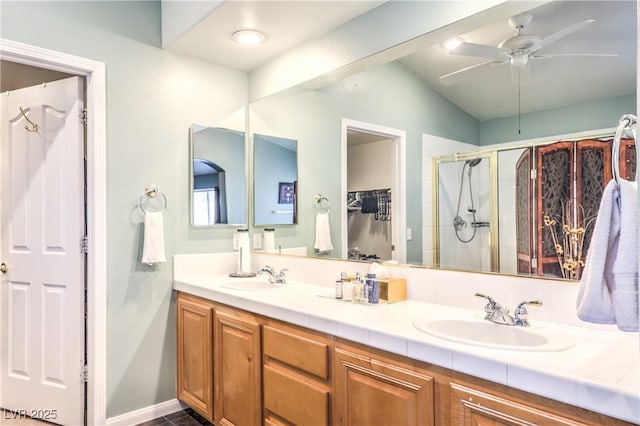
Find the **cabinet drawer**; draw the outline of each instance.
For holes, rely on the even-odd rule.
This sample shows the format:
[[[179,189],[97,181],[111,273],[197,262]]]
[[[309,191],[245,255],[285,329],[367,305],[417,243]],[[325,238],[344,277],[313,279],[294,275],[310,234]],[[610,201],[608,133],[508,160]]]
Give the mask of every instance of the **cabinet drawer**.
[[[328,424],[329,414],[329,391],[303,381],[289,374],[284,370],[265,365],[263,373],[264,397],[264,403],[266,418],[272,413],[292,424],[305,425],[305,424],[324,425]],[[264,422],[275,424],[275,421]]]
[[[263,328],[263,353],[265,357],[269,357],[295,368],[324,380],[329,379],[329,345],[325,343],[314,340],[266,325]]]
[[[492,425],[496,424],[521,425],[527,425],[536,424],[550,426],[581,426],[589,424],[564,417],[561,413],[548,412],[529,405],[524,401],[508,400],[482,391],[457,384],[451,382],[451,413],[452,425]]]

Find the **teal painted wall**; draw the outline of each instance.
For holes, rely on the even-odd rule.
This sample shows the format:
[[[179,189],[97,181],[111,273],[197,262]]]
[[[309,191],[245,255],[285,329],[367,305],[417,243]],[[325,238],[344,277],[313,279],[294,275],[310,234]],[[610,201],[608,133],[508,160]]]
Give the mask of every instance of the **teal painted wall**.
[[[193,123],[216,125],[243,130],[247,93],[246,74],[161,50],[160,5],[158,1],[70,2],[1,2],[0,35],[4,38],[100,61],[106,63],[107,93],[107,418],[175,398],[175,317],[172,299],[172,266],[170,262],[152,268],[140,264],[143,218],[137,208],[137,202],[147,184],[156,184],[167,197],[168,205],[164,215],[166,254],[169,260],[173,254],[231,250],[232,228],[196,230],[189,227],[189,154],[188,131]]]
[[[522,140],[526,140],[593,130],[615,127],[621,116],[629,113],[636,114],[636,94],[633,93],[580,104],[540,111],[521,115],[519,125],[517,116],[509,117],[481,122],[479,126],[479,145],[488,145]],[[520,133],[517,132],[520,126]]]

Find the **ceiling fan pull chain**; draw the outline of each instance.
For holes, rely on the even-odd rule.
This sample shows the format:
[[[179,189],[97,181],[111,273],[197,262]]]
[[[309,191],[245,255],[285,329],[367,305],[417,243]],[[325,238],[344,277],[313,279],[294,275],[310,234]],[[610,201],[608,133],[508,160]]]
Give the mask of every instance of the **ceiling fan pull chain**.
[[[521,134],[521,89],[520,78],[521,74],[519,69],[518,72],[518,134]]]

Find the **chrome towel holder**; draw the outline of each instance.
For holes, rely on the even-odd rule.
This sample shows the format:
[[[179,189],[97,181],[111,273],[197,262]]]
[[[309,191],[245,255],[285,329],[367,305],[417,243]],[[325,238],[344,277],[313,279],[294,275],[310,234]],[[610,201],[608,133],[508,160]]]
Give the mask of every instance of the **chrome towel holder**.
[[[328,213],[330,210],[330,204],[328,199],[324,196],[318,193],[315,197],[314,202],[314,208],[317,213]]]
[[[147,185],[143,193],[140,197],[138,205],[139,209],[144,213],[149,212],[143,207],[143,203],[146,198],[154,199],[160,196],[163,202],[162,207],[159,211],[161,212],[165,210],[167,206],[167,200],[166,196],[162,193],[156,185]]]
[[[623,133],[628,132],[632,134],[634,141],[636,153],[636,161],[638,161],[638,153],[640,152],[637,141],[637,116],[630,114],[625,114],[620,118],[618,126],[615,133],[612,149],[612,168],[613,178],[617,183],[621,179],[620,174],[620,166],[619,161],[621,140]]]

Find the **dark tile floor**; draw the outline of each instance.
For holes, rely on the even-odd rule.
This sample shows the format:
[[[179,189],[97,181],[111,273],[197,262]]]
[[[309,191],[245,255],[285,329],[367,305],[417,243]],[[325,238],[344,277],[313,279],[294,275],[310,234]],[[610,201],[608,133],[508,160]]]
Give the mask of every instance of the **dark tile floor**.
[[[209,422],[193,410],[189,408],[185,410],[177,412],[142,423],[136,426],[189,426],[212,425]]]

